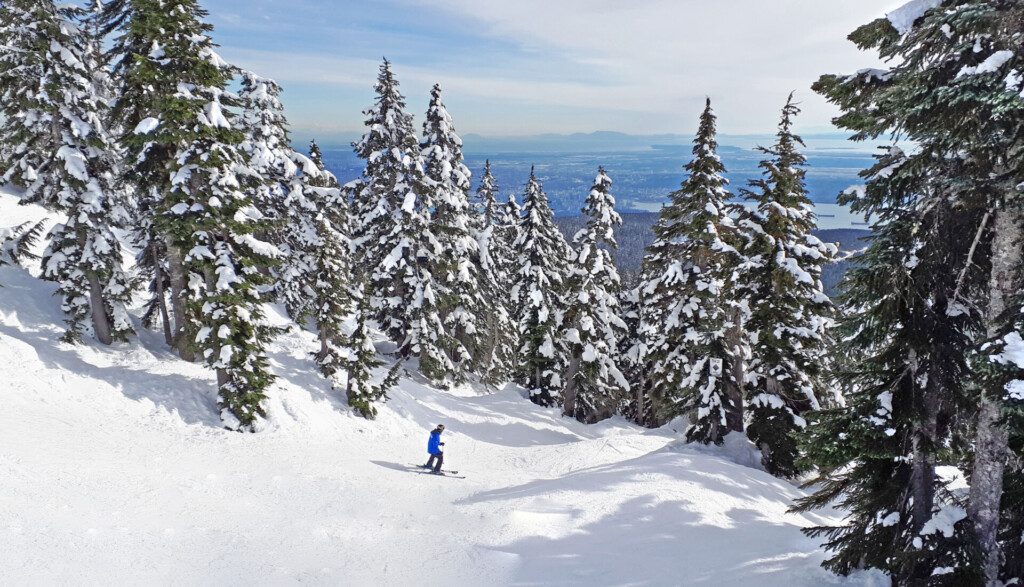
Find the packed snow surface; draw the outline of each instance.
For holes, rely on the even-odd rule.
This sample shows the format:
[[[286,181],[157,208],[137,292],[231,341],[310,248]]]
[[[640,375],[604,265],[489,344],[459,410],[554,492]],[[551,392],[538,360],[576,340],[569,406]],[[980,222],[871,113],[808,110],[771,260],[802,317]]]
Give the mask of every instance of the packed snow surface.
[[[415,377],[404,378],[375,422],[355,418],[316,373],[308,353],[316,347],[313,334],[292,330],[271,347],[272,366],[279,379],[268,402],[269,424],[261,434],[238,434],[221,428],[210,371],[176,359],[164,346],[160,334],[145,331],[130,344],[70,346],[57,342],[64,326],[53,288],[22,268],[0,268],[0,401],[4,408],[0,432],[0,584],[123,584],[504,585],[888,585],[883,576],[868,573],[846,580],[822,570],[818,541],[802,536],[800,527],[835,521],[824,516],[790,514],[785,510],[802,491],[757,469],[757,455],[744,439],[733,436],[724,448],[683,446],[672,426],[649,432],[617,418],[589,427],[530,404],[514,386],[499,390],[468,387],[444,392],[427,387]],[[441,478],[419,473],[407,465],[424,462],[428,431],[440,422],[446,424],[446,468],[458,469],[467,479]],[[13,196],[0,194],[0,226],[40,217],[36,208],[15,206]]]

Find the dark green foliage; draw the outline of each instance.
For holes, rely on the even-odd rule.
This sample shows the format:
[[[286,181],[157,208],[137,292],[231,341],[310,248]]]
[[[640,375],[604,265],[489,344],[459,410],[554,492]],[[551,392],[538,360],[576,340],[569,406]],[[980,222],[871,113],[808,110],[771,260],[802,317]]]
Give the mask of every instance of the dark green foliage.
[[[921,532],[927,522],[939,512],[964,514],[935,472],[936,465],[956,463],[957,430],[966,404],[964,381],[968,375],[965,357],[979,317],[954,303],[958,274],[948,269],[960,267],[971,243],[955,236],[976,231],[980,218],[941,206],[922,210],[915,195],[926,180],[898,148],[881,155],[877,166],[864,174],[870,179],[863,197],[851,192],[844,198],[856,211],[872,213],[878,219],[868,249],[855,259],[844,283],[844,316],[838,330],[837,364],[842,368],[836,378],[847,404],[812,414],[804,443],[805,465],[818,468],[808,485],[819,487],[812,495],[799,501],[799,509],[811,509],[835,503],[850,512],[844,525],[808,529],[810,536],[826,536],[825,546],[834,553],[824,566],[843,575],[868,566],[887,570],[899,583],[928,581],[935,568],[948,567],[954,571],[927,584],[963,585],[978,583],[977,570],[969,545],[967,523],[957,522],[951,535]]]
[[[742,328],[752,340],[744,393],[748,415],[747,436],[760,448],[765,469],[776,476],[795,477],[800,471],[796,464],[798,453],[796,435],[805,425],[802,413],[819,407],[819,398],[824,391],[821,379],[832,307],[820,279],[822,268],[836,254],[836,247],[820,242],[812,233],[816,222],[805,186],[806,160],[799,149],[803,141],[792,132],[793,119],[800,111],[791,97],[784,108],[775,146],[760,149],[767,158],[760,164],[764,177],[751,182],[752,190],[744,190],[744,196],[757,205],[756,209],[743,215],[739,224],[746,241],[741,250],[744,258],[736,294],[750,313]]]
[[[686,432],[687,441],[720,444],[729,430],[742,430],[742,408],[739,392],[740,383],[732,366],[741,341],[730,339],[727,333],[735,317],[728,293],[739,257],[733,245],[735,238],[724,167],[717,153],[716,118],[708,99],[694,142],[693,160],[685,167],[689,175],[679,190],[670,195],[671,203],[663,209],[655,229],[656,239],[645,257],[640,296],[643,305],[640,337],[645,337],[646,387],[658,410],[666,417],[693,414],[693,424]]]
[[[525,189],[523,201],[524,214],[520,219],[518,233],[514,248],[518,253],[519,266],[512,295],[519,312],[517,317],[520,344],[518,374],[518,381],[528,389],[532,401],[543,406],[555,406],[563,387],[562,374],[565,364],[557,343],[564,309],[565,283],[568,270],[569,246],[554,224],[552,212],[540,182],[531,168],[531,174]]]
[[[1016,187],[1024,177],[1024,100],[1020,99],[1024,84],[1024,57],[1019,51],[1024,6],[1014,0],[947,0],[921,14],[903,31],[882,18],[860,28],[849,37],[863,49],[871,50],[890,62],[888,70],[863,70],[854,75],[823,75],[814,88],[843,110],[835,123],[854,132],[854,139],[865,140],[891,134],[914,142],[915,148],[898,167],[876,169],[881,184],[890,185],[902,176],[905,184],[888,189],[879,207],[904,210],[919,226],[947,226],[945,219],[928,217],[939,213],[964,219],[948,232],[948,240],[908,237],[902,244],[906,259],[916,262],[934,254],[940,260],[931,265],[944,281],[921,285],[916,273],[901,292],[883,292],[907,300],[913,294],[936,305],[943,299],[956,315],[979,312],[982,322],[961,345],[965,352],[972,346],[980,351],[973,370],[962,373],[974,392],[969,408],[978,410],[976,423],[956,422],[954,433],[976,436],[968,511],[980,558],[972,572],[983,572],[985,582],[998,581],[1001,560],[998,534],[1011,535],[1015,532],[996,529],[1004,465],[1009,464],[1007,479],[1013,479],[1021,459],[1007,459],[1006,433],[1011,432],[1000,420],[1000,411],[1005,412],[1004,387],[1013,374],[992,375],[997,355],[983,345],[991,339],[1005,340],[1013,328],[1009,314],[999,311],[1009,291],[1020,291],[1019,267],[995,270],[997,260],[1018,258],[1020,221],[1024,214],[1024,198]],[[962,402],[961,379],[932,390],[933,402],[908,402],[908,433],[898,428],[896,434],[929,435],[930,422],[941,419],[941,406]],[[932,336],[926,344],[906,340],[899,351],[905,364],[913,351],[918,362],[930,360],[921,353],[947,353],[949,357],[934,358],[933,364],[959,369],[963,358],[956,344],[940,349],[944,337]],[[911,459],[924,471],[941,458],[941,438],[918,449]],[[898,575],[899,579],[928,572],[928,564],[947,567],[961,565],[963,558],[951,552],[947,561],[936,551],[934,558]],[[908,302],[906,307],[917,313],[889,311],[885,322],[921,320],[926,311]],[[869,545],[876,557],[901,557],[903,544]],[[926,470],[927,480],[917,480],[917,507],[925,509],[920,488],[939,483]],[[847,562],[869,547],[840,544]],[[874,483],[889,483],[891,479],[880,474]],[[870,492],[859,496],[860,500],[872,499]]]

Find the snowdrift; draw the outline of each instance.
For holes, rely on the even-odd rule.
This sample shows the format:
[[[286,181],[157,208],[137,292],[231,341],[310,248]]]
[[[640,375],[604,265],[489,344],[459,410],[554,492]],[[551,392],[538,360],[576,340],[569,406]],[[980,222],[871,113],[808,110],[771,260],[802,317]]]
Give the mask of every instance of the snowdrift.
[[[267,428],[258,434],[237,434],[219,427],[212,374],[201,366],[181,362],[164,347],[160,334],[143,331],[133,342],[108,348],[59,344],[63,319],[52,287],[22,268],[0,268],[0,553],[0,584],[294,584],[408,585],[426,582],[465,585],[800,585],[889,583],[881,574],[842,579],[819,568],[824,553],[798,529],[828,521],[820,516],[785,512],[800,490],[751,466],[750,448],[737,438],[725,449],[682,446],[672,427],[648,432],[618,418],[589,427],[528,403],[514,387],[493,391],[469,387],[447,392],[432,389],[413,376],[405,378],[373,423],[355,417],[317,374],[309,354],[316,347],[313,335],[294,329],[272,345],[272,366],[279,379],[269,399]],[[438,423],[446,424],[446,466],[461,470],[466,480],[421,475],[410,466],[424,461],[427,432]],[[17,206],[14,195],[0,193],[0,226],[44,217],[39,208]]]

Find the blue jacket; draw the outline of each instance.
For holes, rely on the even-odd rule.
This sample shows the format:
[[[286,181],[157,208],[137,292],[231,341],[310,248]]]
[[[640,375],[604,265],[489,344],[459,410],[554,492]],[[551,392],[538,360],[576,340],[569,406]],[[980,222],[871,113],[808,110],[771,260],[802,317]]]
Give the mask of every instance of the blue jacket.
[[[430,437],[428,443],[427,449],[429,454],[438,454],[442,452],[440,447],[441,441],[441,430],[435,429],[430,433]]]

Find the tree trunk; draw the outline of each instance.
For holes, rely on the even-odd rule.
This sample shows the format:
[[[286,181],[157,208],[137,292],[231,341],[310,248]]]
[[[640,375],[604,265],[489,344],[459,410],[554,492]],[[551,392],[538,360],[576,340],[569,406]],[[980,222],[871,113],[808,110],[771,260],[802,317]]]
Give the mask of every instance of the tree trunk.
[[[997,582],[1002,558],[997,536],[999,522],[1004,470],[1008,454],[1008,431],[999,423],[1002,407],[1002,389],[983,389],[977,420],[974,464],[971,476],[968,515],[973,525],[978,546],[982,555],[982,569],[987,584],[992,585]],[[992,267],[989,284],[989,296],[987,312],[987,333],[991,339],[1000,333],[1006,307],[1018,289],[1018,271],[1021,265],[1022,253],[1020,245],[1021,229],[1021,210],[1015,206],[1001,208],[995,212],[991,250]]]
[[[187,286],[182,251],[168,239],[167,246],[167,254],[169,269],[169,277],[171,288],[171,300],[174,317],[174,344],[180,357],[185,361],[195,361],[195,354],[193,349],[185,304],[185,294]]]
[[[638,384],[636,387],[636,410],[635,417],[636,423],[642,426],[648,426],[649,424],[647,413],[648,408],[647,403],[647,392],[646,394],[647,382],[646,371],[644,367],[643,359],[641,358],[641,362],[638,367],[641,372]]]
[[[971,486],[968,511],[982,555],[982,568],[987,585],[997,584],[999,570],[1002,560],[1001,551],[997,538],[1005,463],[1008,453],[1007,447],[1008,437],[1006,429],[998,423],[1002,404],[998,399],[987,396],[982,398],[978,415],[975,445],[975,460],[970,482]]]
[[[98,340],[105,345],[110,345],[113,341],[110,323],[107,313],[102,293],[103,289],[97,276],[93,273],[89,271],[88,276],[90,295],[90,307],[94,331]]]
[[[733,358],[730,365],[723,365],[723,371],[731,370],[731,377],[724,379],[726,394],[732,405],[728,407],[726,415],[728,431],[744,432],[744,396],[745,358],[741,350],[741,342],[743,334],[739,308],[732,308],[727,315],[731,325],[727,333],[727,343],[733,351]]]
[[[156,278],[155,285],[161,319],[165,341],[168,346],[174,346],[174,337],[170,320],[168,313],[166,301],[166,296],[164,288],[164,273],[159,267],[156,272]]]
[[[916,423],[911,440],[912,459],[909,492],[912,501],[911,510],[912,520],[911,527],[913,534],[919,535],[925,524],[932,518],[935,498],[936,459],[935,454],[937,441],[938,417],[940,410],[940,400],[946,390],[943,388],[947,379],[942,373],[943,365],[935,365],[936,372],[931,373],[925,388],[921,390],[919,419]],[[906,579],[913,585],[927,585],[931,574],[931,568],[916,569],[912,557],[903,572]],[[911,352],[909,372],[906,376],[912,386],[916,387],[918,378],[918,362],[915,353]]]
[[[576,374],[578,373],[581,359],[574,355],[570,360],[566,373],[566,381],[565,390],[563,394],[563,416],[576,417],[577,384],[575,378]]]
[[[109,317],[107,313],[103,295],[103,288],[98,277],[92,270],[85,271],[89,287],[90,312],[96,337],[103,345],[110,345],[113,341]],[[86,235],[84,229],[78,228],[76,238],[80,249],[85,249]]]

